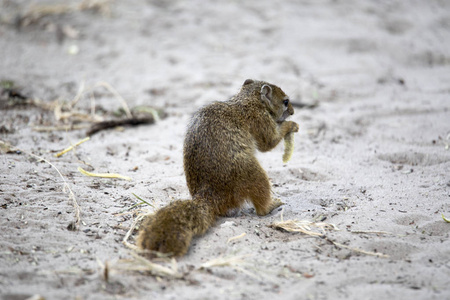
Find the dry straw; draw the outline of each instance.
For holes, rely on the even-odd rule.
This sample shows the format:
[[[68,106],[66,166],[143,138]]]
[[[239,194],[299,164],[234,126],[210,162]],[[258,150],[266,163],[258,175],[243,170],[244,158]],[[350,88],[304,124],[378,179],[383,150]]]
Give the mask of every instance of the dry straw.
[[[347,246],[343,244],[337,242],[329,238],[326,234],[326,230],[339,230],[334,224],[322,222],[317,222],[305,220],[283,220],[283,210],[281,216],[281,222],[274,222],[270,227],[283,230],[288,232],[297,233],[302,233],[311,236],[321,238],[334,245],[339,248],[347,249],[358,253],[385,258],[389,257],[388,255],[381,253],[368,251],[360,249]]]
[[[272,223],[272,224],[268,226],[275,229],[282,230],[295,233],[296,232],[302,233],[310,236],[321,237],[325,235],[326,229],[333,230],[339,230],[336,225],[330,223],[309,221],[307,220],[284,220],[283,217],[284,207],[281,212],[280,221]]]
[[[132,180],[130,177],[114,173],[94,173],[86,171],[80,167],[78,167],[78,171],[84,175],[86,176],[93,177],[109,178],[116,179],[122,179],[130,181]]]
[[[279,222],[275,222],[269,226],[276,229],[281,229],[288,232],[297,232],[305,234],[310,236],[314,236],[321,237],[325,235],[325,229],[334,230],[340,230],[333,224],[322,222],[316,222],[305,220],[288,220],[284,221],[282,220]]]
[[[112,271],[120,271],[143,272],[151,274],[153,276],[166,278],[171,279],[179,279],[183,277],[183,274],[178,271],[177,263],[175,259],[171,259],[169,266],[164,266],[153,262],[133,251],[129,253],[133,256],[133,259],[121,259],[114,263],[103,264],[104,268],[108,265],[108,269],[103,269],[105,280],[109,278],[109,273]]]
[[[56,154],[55,153],[55,157],[59,157],[72,150],[76,147],[85,142],[89,140],[90,138],[91,137],[87,137],[73,145],[71,145],[71,146]]]
[[[227,244],[233,241],[243,238],[245,235],[246,237],[246,233],[243,233],[237,236],[232,237],[227,240]]]

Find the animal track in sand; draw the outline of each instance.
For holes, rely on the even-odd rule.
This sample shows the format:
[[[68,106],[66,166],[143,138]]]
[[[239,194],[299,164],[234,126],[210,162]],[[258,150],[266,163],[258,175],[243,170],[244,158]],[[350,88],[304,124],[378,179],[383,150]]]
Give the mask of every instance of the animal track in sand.
[[[430,217],[425,215],[417,214],[413,214],[409,215],[403,216],[394,220],[394,222],[400,225],[409,226],[416,226],[418,222],[420,222],[424,220],[430,220]]]
[[[410,243],[399,241],[397,240],[389,241],[376,241],[369,243],[370,244],[364,248],[370,251],[380,252],[389,255],[393,259],[405,259],[409,254],[417,252],[419,248]]]
[[[302,180],[309,181],[314,181],[321,182],[329,180],[328,176],[325,175],[319,172],[314,171],[307,168],[291,168],[293,169],[289,169],[290,174],[291,174],[298,178]]]
[[[450,158],[443,156],[435,154],[426,154],[418,152],[409,152],[404,151],[400,152],[381,154],[377,156],[381,160],[390,162],[393,164],[407,165],[416,166],[430,166],[444,163],[450,160]]]
[[[418,229],[423,232],[431,236],[447,236],[448,238],[450,231],[450,226],[446,223],[439,217],[438,216],[438,220],[419,227]]]

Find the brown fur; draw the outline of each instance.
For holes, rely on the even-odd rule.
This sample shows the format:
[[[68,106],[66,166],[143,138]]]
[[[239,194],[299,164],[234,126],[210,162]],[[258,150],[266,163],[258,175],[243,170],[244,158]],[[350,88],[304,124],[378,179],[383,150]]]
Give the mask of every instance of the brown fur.
[[[264,152],[272,149],[290,132],[298,132],[298,125],[294,122],[284,120],[295,112],[294,111],[285,93],[277,86],[261,81],[246,80],[239,93],[226,102],[215,102],[201,109],[194,115],[188,128],[184,144],[184,166],[188,188],[193,199],[185,201],[176,201],[161,209],[153,216],[147,219],[141,227],[137,243],[142,248],[167,253],[174,256],[182,256],[187,252],[193,236],[204,234],[219,216],[224,216],[231,210],[239,207],[247,200],[252,202],[258,215],[263,216],[280,206],[283,202],[271,199],[271,188],[267,174],[261,167],[254,154],[256,149]]]

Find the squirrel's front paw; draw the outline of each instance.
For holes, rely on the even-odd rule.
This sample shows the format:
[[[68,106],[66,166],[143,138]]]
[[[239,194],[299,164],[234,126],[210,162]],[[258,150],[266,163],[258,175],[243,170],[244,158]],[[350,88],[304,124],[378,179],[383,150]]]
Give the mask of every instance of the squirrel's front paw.
[[[290,132],[298,132],[299,130],[299,125],[296,123],[292,121],[291,122],[291,128]]]

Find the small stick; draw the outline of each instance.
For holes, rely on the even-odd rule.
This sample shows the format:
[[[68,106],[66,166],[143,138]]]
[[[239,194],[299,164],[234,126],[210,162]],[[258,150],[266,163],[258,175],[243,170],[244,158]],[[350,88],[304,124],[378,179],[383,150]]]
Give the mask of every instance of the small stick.
[[[60,152],[55,155],[55,157],[59,157],[72,150],[76,147],[85,142],[89,140],[90,138],[91,137],[87,137],[85,138],[74,145],[71,146]]]
[[[134,126],[144,124],[152,124],[155,122],[155,118],[153,116],[149,117],[135,118],[133,117],[128,119],[118,120],[112,120],[99,122],[92,125],[90,129],[86,132],[86,135],[90,136],[100,131],[120,126],[129,125]]]

